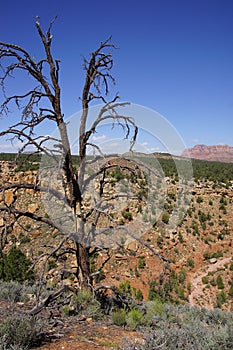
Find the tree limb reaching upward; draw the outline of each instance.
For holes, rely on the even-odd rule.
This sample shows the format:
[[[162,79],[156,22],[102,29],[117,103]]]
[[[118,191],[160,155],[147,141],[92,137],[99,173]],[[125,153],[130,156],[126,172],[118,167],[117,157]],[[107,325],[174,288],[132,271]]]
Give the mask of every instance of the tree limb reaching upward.
[[[69,135],[68,125],[62,110],[60,79],[60,60],[55,57],[51,50],[53,40],[52,29],[56,18],[50,23],[47,31],[43,31],[38,17],[36,23],[36,28],[42,47],[42,58],[36,60],[32,54],[22,47],[15,44],[0,42],[0,62],[3,73],[0,78],[3,100],[0,106],[0,110],[2,118],[10,113],[12,107],[16,107],[20,115],[18,122],[8,127],[0,132],[0,137],[9,137],[11,141],[18,140],[22,146],[19,151],[20,154],[29,152],[46,158],[46,162],[39,170],[33,181],[15,181],[11,183],[7,181],[0,186],[0,215],[8,214],[8,218],[3,220],[4,225],[22,226],[20,220],[30,220],[58,232],[60,241],[56,241],[50,251],[42,254],[41,259],[46,257],[46,261],[67,243],[67,239],[72,240],[72,247],[66,250],[74,255],[76,260],[76,275],[80,288],[91,288],[93,283],[93,276],[90,266],[91,255],[94,249],[91,245],[94,241],[99,251],[98,236],[108,235],[108,229],[115,233],[120,231],[118,219],[113,219],[110,209],[114,207],[112,200],[119,204],[122,199],[143,201],[139,195],[118,193],[104,196],[109,166],[106,162],[105,156],[100,146],[95,144],[91,139],[100,125],[108,121],[113,125],[119,125],[123,133],[123,138],[130,138],[130,150],[132,150],[138,134],[138,128],[132,116],[125,115],[120,111],[129,104],[119,101],[118,93],[112,98],[108,99],[111,84],[116,84],[112,72],[113,62],[112,51],[117,48],[111,42],[111,37],[101,43],[95,51],[91,52],[89,58],[84,60],[85,81],[82,92],[81,100],[82,106],[81,119],[77,121],[77,136],[79,147],[77,165],[71,153],[71,141]],[[39,214],[23,206],[22,197],[30,191],[47,197],[47,204],[51,212],[56,218],[43,212],[43,208],[39,208]],[[23,83],[21,89],[26,91],[14,92],[8,95],[8,88],[9,80],[12,76],[17,78],[18,71],[23,76],[31,78],[32,87],[27,89]],[[94,175],[88,173],[88,167],[94,159],[87,159],[87,149],[90,145],[98,152],[101,165]],[[96,101],[101,101],[102,105],[97,114],[94,121],[87,126],[90,115],[90,104]],[[54,300],[66,289],[62,288],[55,295],[43,301],[41,305],[32,310],[31,314],[35,314],[48,304],[50,300]],[[58,130],[58,136],[40,133],[42,129],[49,130],[52,126]],[[15,197],[12,201],[5,200],[10,191],[14,191]],[[91,198],[89,202],[84,198],[88,190]],[[41,285],[45,272],[45,263],[40,280]],[[120,170],[132,172],[127,165]],[[166,260],[154,250],[154,254],[162,260]],[[43,184],[42,177],[43,173],[48,176]],[[137,239],[138,237],[126,230],[131,237]],[[97,187],[97,197],[94,196],[94,191]],[[105,226],[104,222],[110,223],[109,228]],[[143,245],[152,251],[148,244]],[[69,219],[73,224],[68,225]],[[5,249],[3,244],[0,249]]]

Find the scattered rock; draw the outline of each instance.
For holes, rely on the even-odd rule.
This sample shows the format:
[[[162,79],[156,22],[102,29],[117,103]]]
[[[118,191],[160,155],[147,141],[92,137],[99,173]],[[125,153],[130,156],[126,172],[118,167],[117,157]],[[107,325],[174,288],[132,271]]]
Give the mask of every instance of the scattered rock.
[[[138,243],[135,239],[135,241],[131,241],[127,246],[127,249],[135,252],[138,250]]]
[[[9,206],[13,203],[14,199],[14,197],[13,190],[8,190],[7,192],[6,190],[5,197],[5,203]]]
[[[33,204],[29,204],[28,207],[28,211],[31,213],[35,213],[38,209],[38,204],[32,203]]]
[[[124,275],[126,276],[124,277],[130,278],[131,276],[131,275],[127,270]]]

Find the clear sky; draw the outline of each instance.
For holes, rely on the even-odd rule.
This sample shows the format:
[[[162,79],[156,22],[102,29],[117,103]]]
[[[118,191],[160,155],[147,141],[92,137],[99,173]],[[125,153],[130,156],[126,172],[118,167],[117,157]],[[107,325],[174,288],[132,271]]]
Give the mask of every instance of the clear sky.
[[[61,80],[63,111],[68,117],[80,109],[79,99],[84,79],[84,72],[82,68],[82,56],[86,56],[111,34],[113,43],[120,49],[114,52],[115,63],[114,72],[117,84],[116,88],[122,99],[156,110],[178,130],[188,148],[199,143],[210,145],[221,144],[233,145],[233,0],[150,0],[139,1],[123,0],[94,0],[85,1],[75,0],[42,0],[38,1],[26,0],[1,2],[0,41],[17,43],[23,46],[37,58],[39,52],[35,22],[36,15],[40,16],[40,21],[45,30],[52,17],[59,15],[53,30],[54,37],[53,48],[54,55],[61,60]],[[4,128],[5,122],[3,118],[0,122],[0,129]]]

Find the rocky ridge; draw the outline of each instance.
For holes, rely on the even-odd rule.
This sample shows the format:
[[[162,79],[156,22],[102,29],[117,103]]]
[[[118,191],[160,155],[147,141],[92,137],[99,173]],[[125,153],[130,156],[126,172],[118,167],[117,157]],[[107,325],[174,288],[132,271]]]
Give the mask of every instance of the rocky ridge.
[[[213,161],[228,162],[233,162],[233,147],[226,145],[217,145],[209,146],[202,144],[198,145],[196,145],[192,148],[185,149],[183,153],[182,152],[182,157],[184,157],[196,159]]]

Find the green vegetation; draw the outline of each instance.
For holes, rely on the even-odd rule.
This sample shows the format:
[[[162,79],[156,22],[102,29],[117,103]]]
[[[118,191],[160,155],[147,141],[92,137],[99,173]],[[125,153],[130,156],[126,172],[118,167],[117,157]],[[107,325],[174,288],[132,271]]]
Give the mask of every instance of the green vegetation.
[[[123,294],[130,295],[132,295],[131,287],[130,282],[131,281],[127,280],[124,282],[120,283],[119,287],[118,288],[119,292]]]
[[[69,304],[65,305],[63,311],[67,316],[84,314],[87,316],[85,317],[90,317],[94,319],[95,320],[102,319],[104,314],[104,309],[105,308],[101,307],[101,303],[96,296],[96,299],[91,292],[92,291],[85,289],[81,289],[78,293],[73,295]]]
[[[224,289],[224,285],[222,277],[219,275],[217,278],[216,282],[217,282],[218,289]]]
[[[217,294],[216,303],[216,305],[214,305],[218,308],[221,308],[222,307],[222,303],[223,304],[227,301],[227,297],[225,291],[221,291],[221,292]]]
[[[128,211],[122,211],[122,213],[121,213],[124,219],[131,221],[133,218],[132,213]]]
[[[233,282],[232,280],[231,284],[228,294],[230,298],[233,298]]]
[[[0,260],[0,279],[4,281],[10,281],[12,280],[20,282],[27,280],[33,280],[34,278],[34,273],[33,271],[29,271],[29,269],[32,264],[32,262],[25,255],[20,249],[16,248],[16,246],[12,246],[8,253],[9,254],[2,254],[2,256]]]
[[[112,317],[112,321],[115,325],[120,326],[125,326],[126,324],[126,312],[123,310],[120,310],[113,312]]]
[[[185,295],[186,277],[187,273],[185,269],[182,269],[178,275],[174,270],[170,270],[170,274],[166,280],[161,285],[161,281],[159,279],[153,280],[149,282],[149,287],[150,285],[148,299],[150,301],[158,300],[162,302],[167,302],[175,304],[179,304],[181,300],[187,300],[187,297]]]
[[[67,293],[66,300],[61,309],[64,316],[83,315],[98,320],[109,314],[114,324],[132,329],[140,328],[145,334],[145,344],[136,345],[139,350],[158,348],[167,349],[231,349],[233,338],[231,332],[233,321],[232,313],[221,312],[217,309],[213,311],[201,310],[178,304],[186,302],[189,288],[186,279],[187,271],[183,268],[178,274],[171,270],[163,282],[157,281],[150,281],[149,298],[148,302],[143,301],[142,290],[131,287],[130,281],[121,282],[117,290],[123,298],[118,298],[116,293],[117,305],[108,304],[110,297],[101,293],[95,296],[89,290],[83,290],[72,296]],[[0,260],[0,299],[15,302],[24,302],[30,292],[21,283],[27,279],[34,280],[34,272],[28,272],[31,262],[20,249],[13,246]],[[22,317],[14,316],[18,323],[13,323],[14,329],[10,327],[9,317],[0,326],[0,350],[11,348],[22,349],[30,349],[36,337],[37,329],[34,317],[29,317],[32,325],[28,326],[27,320],[22,313]],[[205,179],[212,181],[214,186],[231,186],[230,182],[233,177],[233,165],[215,162],[193,161],[194,175],[196,182]],[[199,236],[203,229],[209,229],[212,221],[216,223],[216,216],[209,213],[205,207],[206,203],[215,208],[216,203],[204,196],[197,196],[196,201],[200,206],[193,200],[191,208],[187,211],[187,218],[191,223],[185,227],[186,232]],[[220,308],[227,302],[233,298],[233,282],[225,282],[221,276],[216,274],[203,277],[202,281],[206,288],[217,286],[217,293],[215,303],[216,308]],[[226,222],[219,216],[220,231],[212,233],[207,232],[204,241],[208,244],[215,239],[221,240],[230,233]],[[169,221],[170,215],[173,209],[173,201],[179,200],[173,192],[169,192],[167,200],[164,205],[164,211],[161,218],[166,225]],[[177,178],[174,161],[170,159],[159,159],[166,176],[172,176],[175,185]],[[146,265],[146,260],[144,256],[139,256],[136,267],[131,271],[136,277],[140,277]],[[223,194],[220,198],[217,206],[222,214],[226,214],[230,199]],[[110,173],[114,184],[128,176],[117,169]],[[219,250],[214,253],[204,253],[204,259],[218,258],[223,256],[223,251]],[[132,220],[132,213],[126,209],[122,213],[121,223]],[[38,163],[38,155],[27,168],[18,165],[18,170],[32,170]],[[56,267],[58,263],[54,256],[47,261],[47,271]],[[21,233],[18,238],[21,244],[30,243],[30,237]],[[157,238],[157,246],[162,249],[166,241],[160,234]],[[182,244],[187,242],[187,236],[178,231],[178,241]],[[194,269],[194,260],[188,257],[186,264],[187,268]],[[24,326],[28,341],[23,337],[21,342],[19,334],[22,330]],[[95,259],[96,255],[91,262],[91,273],[96,272]],[[95,279],[98,284],[104,276],[102,269]],[[123,350],[130,350],[134,348],[127,343]],[[229,271],[233,271],[233,261],[229,265]],[[10,154],[8,158],[14,160],[15,155]],[[42,255],[43,251],[38,251],[38,255]],[[177,247],[175,253],[180,254]],[[119,304],[124,300],[123,306]],[[27,158],[23,158],[24,164]],[[113,212],[109,215],[114,217]]]
[[[136,301],[142,301],[143,299],[143,295],[140,289],[136,289],[135,287],[131,287],[130,281],[129,280],[125,280],[127,281],[120,283],[119,287],[118,288],[119,293],[124,295],[127,296],[133,297]]]
[[[187,261],[187,266],[191,269],[193,269],[195,265],[194,264],[194,260],[192,258],[188,258]]]
[[[193,170],[194,174],[194,178],[197,180],[204,179],[217,182],[221,182],[226,183],[231,180],[233,179],[233,164],[231,163],[227,163],[211,161],[206,161],[196,160],[192,159]]]
[[[122,290],[125,297],[121,294],[119,299],[115,294],[114,298],[104,293],[94,296],[90,290],[83,290],[70,297],[70,293],[64,295],[60,301],[66,301],[63,305],[63,317],[71,317],[77,315],[84,315],[95,320],[103,320],[110,314],[113,323],[120,327],[125,327],[131,330],[139,329],[143,334],[143,342],[137,343],[137,350],[143,350],[161,348],[166,350],[184,349],[198,350],[219,349],[231,349],[233,337],[232,336],[233,314],[216,309],[211,311],[194,307],[192,308],[187,305],[174,305],[167,303],[162,297],[167,289],[168,294],[172,291],[182,294],[181,290],[185,284],[187,271],[183,268],[178,275],[173,270],[169,281],[159,296],[158,292],[151,301],[137,303],[135,297],[137,293],[136,289],[131,287],[129,281],[122,282],[118,290]],[[39,344],[39,335],[43,333],[43,329],[45,325],[40,319],[21,313],[14,312],[5,318],[0,327],[0,350],[16,349],[19,350],[27,350]],[[2,282],[0,285],[0,300],[11,300],[15,302],[25,299],[25,294],[30,293],[35,293],[35,290],[17,282]],[[227,301],[228,293],[222,290],[218,294],[216,300],[216,307],[220,307]],[[136,345],[125,339],[118,350],[134,350]],[[8,298],[8,290],[12,290],[13,294]],[[158,282],[156,287],[161,288],[161,286]],[[174,304],[177,301],[173,299]]]
[[[18,314],[19,313],[14,313],[14,314],[7,316],[0,326],[0,350],[16,349],[19,350],[26,350],[31,348],[41,330],[41,325],[36,318],[30,316],[22,313]]]
[[[145,257],[139,257],[138,264],[138,268],[140,269],[144,269],[144,268],[146,265]]]
[[[207,252],[203,254],[204,258],[207,260],[212,259],[210,258],[215,258],[217,259],[221,257],[223,257],[223,252],[220,250],[219,250],[216,252],[211,254]]]
[[[141,323],[143,319],[143,313],[136,308],[133,308],[132,310],[127,313],[126,318],[126,323],[128,327],[132,329],[136,329]]]
[[[207,276],[204,276],[202,279],[203,284],[208,284],[209,282],[209,280]]]
[[[157,244],[160,249],[164,248],[163,247],[163,240],[164,242],[163,237],[159,236],[157,239]]]
[[[166,224],[168,224],[170,217],[169,213],[167,211],[164,211],[163,215],[162,213],[162,221]]]
[[[28,298],[28,294],[34,294],[36,289],[34,284],[33,286],[33,283],[32,285],[26,282],[22,283],[20,283],[16,281],[11,281],[7,282],[0,280],[0,299],[1,301],[20,302],[25,302]]]
[[[233,319],[233,314],[218,309],[209,311],[204,309],[196,308],[192,308],[187,305],[173,306],[175,305],[165,304],[156,311],[148,318],[148,314],[151,306],[147,302],[146,307],[145,316],[143,320],[139,320],[138,324],[144,335],[144,342],[139,342],[135,348],[134,340],[125,339],[122,344],[119,350],[132,350],[136,348],[140,350],[156,349],[171,350],[179,349],[180,350],[207,350],[232,349],[233,337],[232,331]]]
[[[229,181],[233,180],[233,163],[226,163],[214,161],[209,161],[192,159],[193,173],[194,178],[196,181],[204,179],[212,181],[216,184],[219,183],[224,183],[228,189],[230,185]],[[153,167],[157,167],[158,161],[162,168],[165,175],[174,178],[176,182],[178,176],[177,171],[177,166],[178,164],[181,173],[183,173],[182,169],[186,169],[185,168],[187,161],[183,159],[176,159],[176,164],[169,154],[166,158],[161,158],[156,156],[156,154],[149,157],[143,157],[143,155],[139,158],[147,164]],[[26,161],[30,160],[30,163],[36,163],[40,162],[41,155],[36,154],[22,154],[18,157],[17,161],[18,165],[26,163]],[[7,161],[15,161],[17,155],[14,153],[0,153],[0,160]],[[123,173],[115,169],[112,175],[118,182],[124,177]],[[73,159],[76,164],[79,162],[78,157],[74,155]]]
[[[229,181],[233,180],[233,163],[226,163],[213,161],[209,161],[192,159],[193,172],[193,176],[196,181],[204,179],[207,180],[212,181],[216,183],[224,183],[229,186]],[[173,177],[177,177],[177,167],[173,159],[168,157],[169,158],[157,158],[155,154],[155,157],[161,165],[164,172],[165,176]],[[181,170],[181,174],[183,168],[185,170],[186,160],[180,159],[176,159],[176,162]]]

